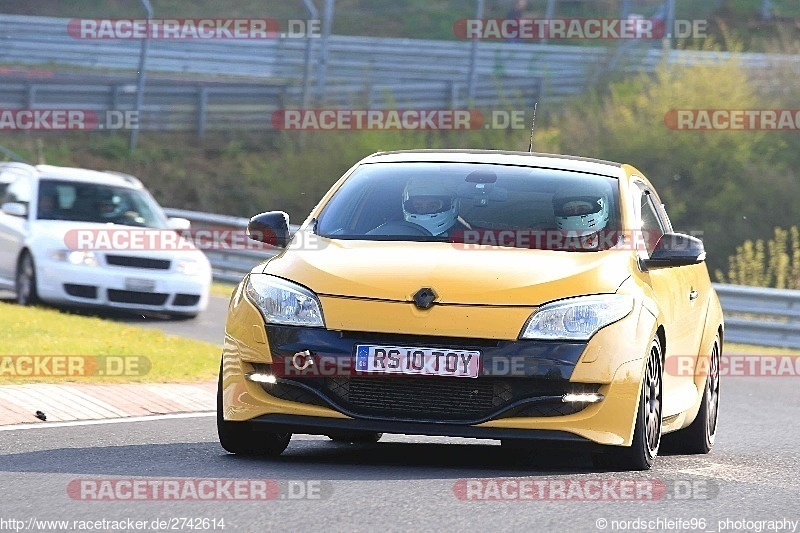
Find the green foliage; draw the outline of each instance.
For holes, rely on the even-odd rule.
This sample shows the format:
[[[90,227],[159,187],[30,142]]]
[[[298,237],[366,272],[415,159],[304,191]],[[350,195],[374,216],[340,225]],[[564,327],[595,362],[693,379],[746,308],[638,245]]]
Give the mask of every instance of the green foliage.
[[[585,98],[566,112],[557,123],[561,151],[631,163],[643,172],[656,186],[678,231],[699,233],[703,236],[712,268],[719,268],[742,240],[763,236],[785,221],[784,214],[793,212],[800,196],[800,185],[794,172],[797,151],[786,153],[787,146],[797,146],[796,133],[756,131],[692,131],[671,129],[665,121],[671,109],[747,109],[774,108],[774,102],[759,96],[747,82],[747,74],[733,61],[726,64],[714,66],[660,66],[654,76],[644,75],[611,85],[606,92]]]
[[[729,264],[727,274],[719,270],[715,271],[715,276],[719,282],[786,289],[800,289],[800,229],[796,226],[792,226],[788,231],[777,227],[774,230],[774,237],[765,242],[760,239],[755,242],[748,240],[736,248],[736,254],[729,257]]]

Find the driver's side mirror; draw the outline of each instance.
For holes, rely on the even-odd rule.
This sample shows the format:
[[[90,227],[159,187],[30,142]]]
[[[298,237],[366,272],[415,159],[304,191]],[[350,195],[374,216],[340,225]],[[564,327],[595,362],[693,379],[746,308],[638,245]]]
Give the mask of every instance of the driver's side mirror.
[[[0,208],[2,212],[8,215],[19,217],[26,217],[28,213],[27,205],[17,202],[8,202],[3,204]]]
[[[700,263],[704,261],[706,256],[703,243],[700,239],[688,235],[677,233],[667,233],[661,236],[649,258],[642,260],[643,265],[646,269],[671,267],[691,265]]]
[[[289,217],[285,212],[279,211],[272,211],[259,214],[251,218],[247,226],[247,234],[250,239],[277,247],[286,247],[290,239],[289,224]]]

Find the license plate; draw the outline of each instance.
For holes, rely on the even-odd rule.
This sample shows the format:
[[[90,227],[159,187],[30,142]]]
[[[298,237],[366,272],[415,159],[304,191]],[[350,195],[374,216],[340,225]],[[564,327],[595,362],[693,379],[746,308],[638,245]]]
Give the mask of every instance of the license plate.
[[[125,286],[126,290],[132,291],[145,292],[153,292],[155,289],[155,281],[146,279],[134,278],[125,278]]]
[[[388,346],[372,345],[356,345],[356,370],[360,372],[423,375],[477,378],[480,370],[480,351],[437,348]]]

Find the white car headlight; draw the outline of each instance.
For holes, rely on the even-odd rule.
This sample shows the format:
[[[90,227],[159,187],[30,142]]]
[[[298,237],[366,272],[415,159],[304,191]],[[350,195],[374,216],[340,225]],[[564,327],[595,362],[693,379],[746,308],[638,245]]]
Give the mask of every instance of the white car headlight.
[[[55,260],[67,262],[73,265],[77,265],[98,266],[98,261],[95,252],[87,251],[56,250],[50,253],[50,257]]]
[[[177,261],[176,268],[178,272],[191,276],[196,275],[202,272],[202,263],[194,259],[187,259],[189,258]]]
[[[626,295],[595,295],[572,298],[545,304],[532,314],[522,332],[520,339],[557,340],[587,340],[600,329],[623,318],[629,314],[633,308],[633,298]]]
[[[274,276],[262,274],[251,274],[248,278],[245,290],[246,295],[261,311],[267,323],[290,325],[299,325],[315,327],[325,327],[319,302],[316,296],[306,288]]]

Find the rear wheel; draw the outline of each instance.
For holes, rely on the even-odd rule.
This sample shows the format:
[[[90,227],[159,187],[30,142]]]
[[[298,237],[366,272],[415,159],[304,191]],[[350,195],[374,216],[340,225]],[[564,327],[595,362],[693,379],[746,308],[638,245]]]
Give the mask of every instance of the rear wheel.
[[[220,443],[225,450],[231,453],[241,455],[270,456],[278,456],[286,449],[291,438],[291,433],[286,433],[259,431],[252,430],[250,424],[243,422],[224,421],[222,395],[222,368],[220,367],[217,396],[217,428]]]
[[[718,417],[720,377],[719,373],[721,354],[721,344],[719,335],[717,334],[709,361],[709,369],[701,405],[695,420],[687,427],[664,436],[664,449],[672,453],[687,454],[704,454],[709,453],[714,444],[717,428]]]
[[[334,442],[353,443],[376,443],[382,438],[383,433],[363,431],[343,431],[341,432],[331,433],[326,436]]]
[[[612,449],[610,455],[611,465],[624,470],[649,470],[652,466],[659,449],[661,439],[662,417],[662,396],[663,390],[662,379],[663,375],[661,343],[657,337],[651,341],[641,390],[634,433],[631,446]]]
[[[25,251],[19,261],[15,280],[16,300],[18,304],[26,306],[38,303],[38,298],[36,277],[33,259],[29,252]]]

